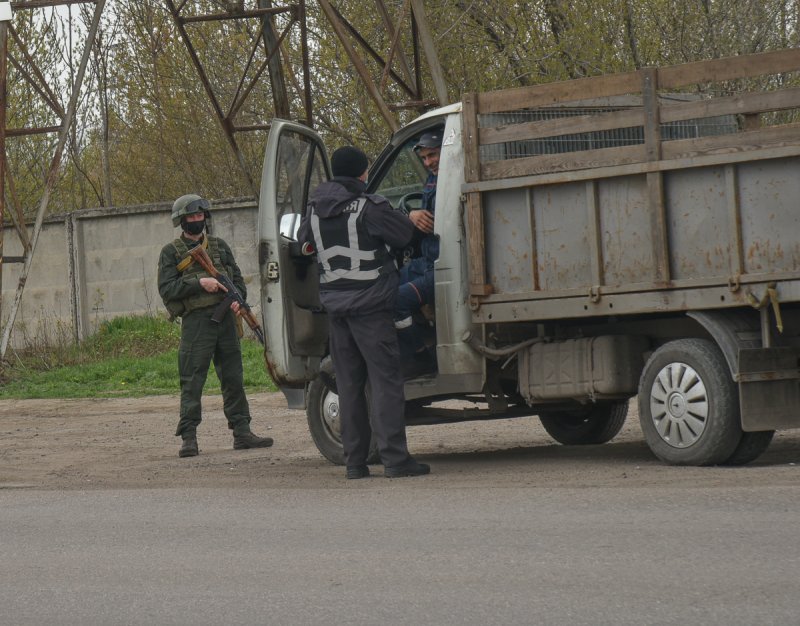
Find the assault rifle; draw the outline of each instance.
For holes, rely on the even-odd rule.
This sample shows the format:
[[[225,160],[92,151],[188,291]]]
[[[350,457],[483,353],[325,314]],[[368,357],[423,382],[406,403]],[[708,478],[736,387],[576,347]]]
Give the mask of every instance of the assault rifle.
[[[217,270],[214,266],[207,252],[202,246],[198,245],[190,250],[190,254],[194,260],[200,264],[207,273],[218,281],[227,294],[214,311],[211,319],[219,324],[230,307],[231,303],[235,301],[239,303],[239,314],[246,322],[258,339],[261,344],[265,346],[265,341],[263,331],[251,309],[229,277]]]

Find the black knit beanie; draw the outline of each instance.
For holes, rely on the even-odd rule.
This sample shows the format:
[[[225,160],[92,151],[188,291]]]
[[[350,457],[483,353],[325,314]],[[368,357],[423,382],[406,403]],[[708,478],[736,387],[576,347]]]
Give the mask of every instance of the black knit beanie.
[[[333,153],[331,158],[332,172],[334,177],[341,177],[339,176],[358,178],[368,169],[368,159],[365,153],[359,149],[353,146],[346,146],[338,149]]]

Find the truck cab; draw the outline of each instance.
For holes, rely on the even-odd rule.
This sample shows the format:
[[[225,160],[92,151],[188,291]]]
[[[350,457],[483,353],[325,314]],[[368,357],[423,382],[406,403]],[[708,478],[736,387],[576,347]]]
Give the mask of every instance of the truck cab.
[[[261,186],[258,226],[259,263],[261,279],[261,303],[266,339],[265,357],[269,373],[284,394],[290,407],[308,411],[311,431],[325,431],[315,439],[323,454],[337,463],[341,457],[338,428],[338,407],[336,395],[330,384],[333,368],[327,357],[327,320],[318,298],[318,279],[315,258],[302,254],[295,237],[310,194],[314,187],[331,176],[327,152],[318,134],[304,125],[275,119],[268,139]],[[428,174],[413,148],[421,134],[436,127],[444,130],[437,189],[434,232],[440,241],[440,255],[435,264],[435,299],[434,324],[438,372],[406,381],[405,398],[417,413],[432,399],[481,395],[484,389],[485,366],[483,357],[462,340],[465,335],[480,335],[481,328],[472,323],[468,300],[465,230],[461,208],[461,189],[464,169],[460,103],[428,113],[396,133],[369,169],[368,192],[385,196],[397,211],[416,207]]]

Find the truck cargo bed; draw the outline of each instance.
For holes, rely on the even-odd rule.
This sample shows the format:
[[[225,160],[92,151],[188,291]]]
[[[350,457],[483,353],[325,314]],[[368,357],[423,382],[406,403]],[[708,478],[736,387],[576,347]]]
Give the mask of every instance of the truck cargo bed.
[[[752,306],[800,301],[800,124],[793,122],[800,103],[800,89],[789,87],[788,72],[800,70],[800,50],[788,50],[469,96],[464,100],[465,196],[471,298],[476,322],[496,322]],[[638,99],[639,104],[585,110],[579,115],[534,119],[525,112],[574,104],[589,97]],[[698,127],[694,136],[676,124]]]

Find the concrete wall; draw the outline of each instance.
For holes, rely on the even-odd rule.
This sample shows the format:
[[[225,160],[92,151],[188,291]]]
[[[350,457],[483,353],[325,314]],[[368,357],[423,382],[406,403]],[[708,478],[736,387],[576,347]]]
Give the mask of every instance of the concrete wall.
[[[164,313],[157,289],[157,262],[162,247],[178,235],[180,230],[170,226],[171,203],[106,209],[89,209],[47,219],[43,226],[11,338],[11,348],[66,339],[80,340],[92,333],[102,321],[126,314]],[[256,240],[257,204],[253,198],[214,202],[212,208],[213,232],[231,245],[244,277],[248,291],[248,300],[255,308],[260,301]],[[22,265],[18,263],[7,263],[3,265],[1,315],[4,328],[15,297]],[[12,226],[3,232],[5,257],[22,256],[21,244]]]

